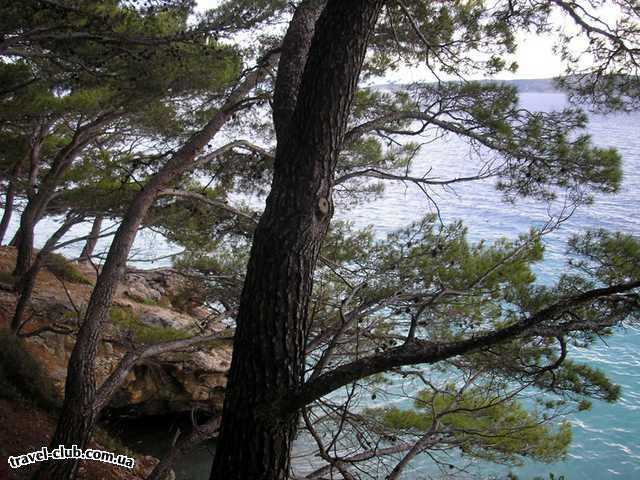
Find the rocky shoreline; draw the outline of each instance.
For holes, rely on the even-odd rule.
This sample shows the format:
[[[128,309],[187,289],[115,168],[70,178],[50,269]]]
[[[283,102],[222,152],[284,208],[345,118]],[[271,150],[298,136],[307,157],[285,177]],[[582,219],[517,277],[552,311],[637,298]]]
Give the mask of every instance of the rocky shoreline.
[[[192,279],[173,269],[138,270],[130,269],[119,288],[96,360],[98,385],[109,375],[126,353],[135,346],[217,333],[229,333],[224,337],[231,337],[233,333],[215,313],[198,302],[193,295]],[[105,411],[105,416],[111,419],[142,419],[146,417],[185,418],[195,411],[208,416],[215,416],[221,411],[227,374],[231,359],[231,340],[218,340],[184,351],[164,353],[141,362],[132,369],[126,380]],[[32,301],[29,322],[23,329],[23,345],[45,374],[51,379],[56,397],[63,398],[67,364],[74,344],[77,330],[96,278],[95,268],[88,264],[69,263],[68,267],[74,270],[74,281],[63,280],[55,269],[46,268],[39,273]],[[0,329],[8,329],[17,298],[10,287],[10,275],[15,263],[15,249],[3,246],[0,250]],[[49,417],[41,440],[35,447],[45,445],[54,423]],[[148,470],[156,462],[151,458],[146,460]],[[0,452],[7,455],[20,452]],[[42,415],[34,411],[34,417]]]

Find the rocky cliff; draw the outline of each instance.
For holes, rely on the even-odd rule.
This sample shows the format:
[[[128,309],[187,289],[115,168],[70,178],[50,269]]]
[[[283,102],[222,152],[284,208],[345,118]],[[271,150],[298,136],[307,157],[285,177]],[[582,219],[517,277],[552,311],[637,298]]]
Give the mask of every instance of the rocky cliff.
[[[127,351],[135,345],[185,338],[195,335],[216,333],[226,329],[225,325],[216,318],[213,312],[200,305],[192,293],[194,289],[193,279],[171,269],[130,270],[120,288],[104,332],[97,360],[97,377],[99,383],[111,372]],[[213,413],[221,409],[226,377],[231,357],[231,344],[226,340],[187,351],[167,353],[137,365],[110,405],[110,410],[120,415],[139,417],[147,415],[160,415],[186,413],[195,408]],[[63,257],[57,257],[38,276],[29,316],[30,320],[22,331],[29,333],[42,332],[25,338],[28,350],[51,378],[60,397],[63,393],[67,363],[74,344],[77,330],[96,278],[95,268],[88,264],[67,263]],[[8,328],[17,297],[11,290],[11,272],[15,263],[15,249],[3,246],[0,250],[0,328]],[[45,331],[52,326],[56,331]]]

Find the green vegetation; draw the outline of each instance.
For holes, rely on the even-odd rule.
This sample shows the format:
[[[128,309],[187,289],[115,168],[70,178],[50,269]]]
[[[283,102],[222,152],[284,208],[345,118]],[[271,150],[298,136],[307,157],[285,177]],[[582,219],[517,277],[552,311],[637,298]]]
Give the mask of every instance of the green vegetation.
[[[13,285],[15,281],[15,279],[11,272],[4,271],[0,271],[0,283],[3,283],[9,285]]]
[[[168,327],[153,326],[142,323],[138,317],[131,308],[115,306],[110,309],[110,320],[120,328],[131,333],[135,341],[137,342],[150,344],[189,338],[193,335],[188,332]]]
[[[166,297],[162,297],[157,300],[152,298],[135,296],[137,295],[128,294],[127,296],[136,302],[143,305],[150,306],[157,306],[165,308],[169,308],[171,306],[171,302]]]
[[[46,268],[59,279],[66,282],[80,284],[90,285],[92,284],[78,269],[74,264],[70,262],[67,258],[59,254],[51,253],[46,256],[45,262]]]
[[[58,409],[61,400],[58,396],[50,378],[46,374],[39,364],[25,348],[23,340],[5,330],[0,330],[0,396],[6,399],[23,402],[32,402],[43,409]]]
[[[433,435],[443,435],[443,443],[449,443],[457,446],[463,454],[489,461],[511,464],[520,464],[525,457],[548,463],[560,460],[565,456],[571,440],[571,430],[568,422],[564,422],[554,429],[545,423],[541,414],[527,410],[520,402],[498,398],[492,395],[485,389],[475,388],[462,392],[456,391],[455,386],[450,386],[444,391],[435,392],[426,389],[420,393],[414,403],[415,410],[403,410],[396,408],[381,410],[370,410],[369,414],[378,416],[386,427],[398,431],[415,430],[421,432],[427,432],[436,425]]]

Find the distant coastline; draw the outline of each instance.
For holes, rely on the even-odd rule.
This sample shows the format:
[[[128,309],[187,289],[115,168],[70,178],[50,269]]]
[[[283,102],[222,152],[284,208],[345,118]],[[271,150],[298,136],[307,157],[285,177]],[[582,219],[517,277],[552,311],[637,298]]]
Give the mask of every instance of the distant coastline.
[[[515,86],[519,92],[528,93],[557,93],[561,91],[556,85],[553,79],[549,78],[545,79],[527,79],[505,80],[495,80],[498,82]]]
[[[558,93],[562,91],[555,85],[553,78],[544,78],[542,79],[525,79],[503,80],[499,79],[489,80],[480,80],[481,83],[502,83],[515,86],[520,93]],[[403,84],[397,83],[375,84],[373,88],[378,89],[394,91],[403,87]]]

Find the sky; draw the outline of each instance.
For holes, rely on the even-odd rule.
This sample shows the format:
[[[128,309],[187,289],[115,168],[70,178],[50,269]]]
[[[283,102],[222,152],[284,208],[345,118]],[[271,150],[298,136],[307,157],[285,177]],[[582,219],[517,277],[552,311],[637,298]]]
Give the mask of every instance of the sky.
[[[517,38],[518,49],[512,59],[518,63],[519,68],[515,75],[504,71],[495,78],[506,80],[513,79],[524,79],[549,78],[561,75],[564,71],[563,65],[559,57],[553,53],[554,39],[552,35],[538,35],[534,33],[521,33]],[[404,68],[385,77],[385,81],[400,83],[423,80],[435,80],[426,72],[426,68],[414,69]],[[210,8],[218,4],[221,0],[198,0],[198,5],[200,9]],[[598,14],[603,18],[614,16],[612,7],[605,6]],[[557,21],[562,23],[566,28],[570,28],[574,25],[569,19],[558,14]],[[479,79],[474,76],[469,79]]]
[[[541,36],[526,33],[518,36],[518,47],[513,59],[519,66],[518,71],[514,74],[507,72],[502,72],[495,77],[504,80],[519,79],[531,79],[550,78],[558,76],[562,74],[564,70],[563,65],[559,57],[553,53],[554,38],[550,35]],[[388,79],[393,82],[405,82],[410,81],[423,80],[426,74],[423,69],[418,70],[412,69],[403,69],[388,76]],[[472,76],[470,79],[480,79]]]

